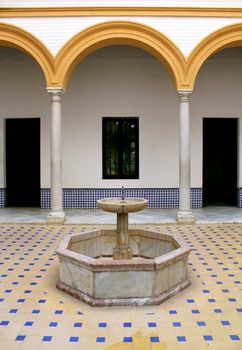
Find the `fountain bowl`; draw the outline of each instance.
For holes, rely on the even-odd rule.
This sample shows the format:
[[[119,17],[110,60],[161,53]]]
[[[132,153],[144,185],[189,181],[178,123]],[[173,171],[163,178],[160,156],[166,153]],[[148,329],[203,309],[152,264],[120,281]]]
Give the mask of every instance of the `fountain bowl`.
[[[126,198],[122,200],[123,199],[111,198],[106,198],[98,200],[97,199],[97,204],[99,208],[107,212],[118,213],[129,213],[139,211],[145,209],[148,203],[148,200],[140,198]]]
[[[117,234],[116,230],[104,229],[87,231],[83,233],[74,234],[65,236],[60,243],[56,251],[59,258],[59,279],[57,283],[57,288],[93,306],[141,305],[158,305],[187,287],[190,283],[187,272],[187,266],[188,256],[191,250],[179,237],[166,233],[161,233],[154,230],[134,229],[129,230],[130,243],[133,253],[133,258],[130,260],[114,260],[112,256]]]

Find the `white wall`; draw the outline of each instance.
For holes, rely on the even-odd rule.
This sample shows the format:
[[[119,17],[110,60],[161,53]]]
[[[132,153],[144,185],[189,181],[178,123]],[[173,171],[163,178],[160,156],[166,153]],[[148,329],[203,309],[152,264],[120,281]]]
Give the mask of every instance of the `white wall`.
[[[242,117],[242,67],[241,63],[242,59],[242,47],[224,50],[214,55],[205,62],[198,75],[193,94],[191,98],[191,112],[192,140],[192,186],[202,187],[202,117],[233,117],[241,119]],[[242,163],[240,160],[242,154],[241,139],[238,146],[239,154],[239,167],[238,186],[242,187]],[[240,135],[240,139],[242,134],[241,123],[239,120]]]
[[[84,187],[109,187],[122,185],[140,187],[158,187],[164,184],[169,187],[177,187],[178,161],[178,99],[167,71],[160,65],[158,61],[142,51],[129,47],[124,48],[118,46],[107,49],[103,49],[90,56],[79,65],[72,76],[63,104],[63,156],[64,176],[63,180],[66,187],[75,187],[78,182]],[[102,180],[102,116],[138,116],[140,120],[140,180]]]
[[[0,22],[15,25],[33,34],[47,46],[54,56],[55,56],[64,44],[79,32],[84,30],[94,25],[112,21],[127,21],[136,22],[143,25],[146,25],[157,30],[174,42],[174,43],[182,52],[187,57],[199,42],[212,33],[226,26],[242,22],[242,18],[221,18],[199,17],[134,17],[117,16],[103,17],[84,17],[42,17],[36,18],[32,17],[28,18],[0,18]]]
[[[14,49],[0,47],[0,163],[0,187],[5,187],[5,165],[2,161],[4,158],[4,141],[5,127],[4,118],[15,118],[19,117],[23,118],[34,117],[41,118],[41,183],[42,187],[49,185],[49,128],[50,124],[49,122],[50,108],[49,97],[46,91],[44,75],[36,62],[26,55]]]
[[[62,103],[63,117],[63,187],[119,187],[123,184],[127,187],[178,187],[178,136],[179,108],[177,95],[173,88],[170,77],[164,67],[149,55],[138,49],[125,47],[111,47],[96,52],[81,62],[73,73]],[[25,55],[13,49],[0,48],[0,187],[4,187],[4,142],[3,119],[7,117],[41,117],[41,187],[49,187],[50,172],[49,167],[50,100],[46,92],[44,78],[38,65]],[[200,71],[191,100],[191,123],[192,187],[202,187],[202,118],[210,116],[242,118],[241,100],[242,96],[242,48],[227,50],[217,54],[206,62]],[[102,180],[102,116],[140,116],[140,180]],[[238,184],[242,186],[242,175]],[[240,175],[242,170],[240,164]]]
[[[26,7],[57,6],[55,7],[64,6],[179,6],[218,7],[241,7],[241,0],[230,0],[228,3],[228,0],[172,0],[172,2],[169,0],[111,0],[113,1],[107,0],[1,0],[1,6],[4,7],[23,7],[28,6]]]

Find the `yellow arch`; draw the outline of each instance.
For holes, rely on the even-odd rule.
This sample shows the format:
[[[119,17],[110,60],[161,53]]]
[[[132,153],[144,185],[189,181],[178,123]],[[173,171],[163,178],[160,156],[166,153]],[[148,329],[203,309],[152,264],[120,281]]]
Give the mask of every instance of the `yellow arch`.
[[[106,46],[115,45],[129,45],[138,47],[147,51],[160,60],[167,68],[170,73],[177,90],[187,89],[192,90],[194,86],[198,72],[207,58],[216,52],[228,47],[238,46],[242,46],[242,23],[229,25],[214,32],[201,41],[194,49],[186,61],[184,56],[174,43],[161,33],[151,27],[133,22],[127,21],[111,21],[92,26],[80,32],[70,39],[61,49],[55,59],[46,46],[32,34],[16,26],[4,23],[0,23],[0,46],[5,46],[14,47],[25,52],[36,60],[42,69],[48,87],[61,87],[65,88],[73,70],[80,61],[88,55],[98,49]]]
[[[0,23],[0,46],[4,46],[13,47],[25,52],[36,60],[42,69],[45,77],[47,86],[54,86],[58,85],[55,79],[55,75],[54,58],[50,52],[42,42],[38,40],[35,36],[20,28],[10,24]]]
[[[195,82],[196,78],[200,68],[207,58],[216,52],[229,47],[242,46],[242,23],[238,23],[240,24],[229,25],[218,30],[214,32],[201,41],[194,49],[189,56],[187,63],[186,81],[184,81],[184,85],[186,85],[191,89],[193,89]]]
[[[56,78],[59,83],[59,85],[65,88],[73,70],[81,60],[91,53],[100,48],[112,45],[129,45],[138,47],[147,51],[157,58],[168,68],[176,88],[179,89],[182,87],[186,65],[185,59],[183,55],[173,42],[159,32],[148,26],[128,21],[110,21],[104,23],[98,24],[88,28],[80,32],[69,40],[62,48],[56,57]]]

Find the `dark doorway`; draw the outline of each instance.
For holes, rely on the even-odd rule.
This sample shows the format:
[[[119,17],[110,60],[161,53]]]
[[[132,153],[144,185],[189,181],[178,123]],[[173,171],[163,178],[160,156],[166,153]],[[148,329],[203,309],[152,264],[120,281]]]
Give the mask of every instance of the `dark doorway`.
[[[237,118],[204,118],[203,121],[203,202],[204,206],[211,205],[226,205],[237,206]]]
[[[23,119],[17,118],[19,119],[6,119],[6,174],[7,196],[7,206],[12,207],[40,207],[40,118],[29,118]]]

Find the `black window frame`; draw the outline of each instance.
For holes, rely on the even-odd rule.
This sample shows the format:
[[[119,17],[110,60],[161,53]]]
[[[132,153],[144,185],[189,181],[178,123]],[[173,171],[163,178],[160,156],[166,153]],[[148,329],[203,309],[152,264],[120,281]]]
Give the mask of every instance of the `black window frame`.
[[[139,179],[139,117],[102,117],[102,161],[103,179]],[[108,175],[107,166],[107,124],[111,122],[114,123],[119,123],[117,127],[118,139],[116,142],[117,149],[115,150],[118,154],[120,160],[123,156],[124,150],[124,140],[128,141],[124,137],[124,123],[130,122],[135,125],[134,139],[135,141],[135,162],[132,163],[135,164],[135,170],[133,174],[129,173],[128,175],[124,174],[123,167],[124,169],[124,165],[123,161],[117,162],[118,166],[118,173],[114,175],[109,173]],[[129,166],[131,166],[131,161],[129,161]]]

